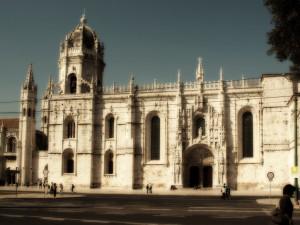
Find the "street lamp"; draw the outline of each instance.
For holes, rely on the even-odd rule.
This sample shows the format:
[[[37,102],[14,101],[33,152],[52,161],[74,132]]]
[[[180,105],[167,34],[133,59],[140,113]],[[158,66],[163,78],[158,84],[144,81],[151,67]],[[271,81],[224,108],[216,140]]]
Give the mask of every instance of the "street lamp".
[[[18,180],[19,176],[18,173],[19,175],[19,169],[20,168],[16,167],[15,179],[16,193],[16,197],[18,195],[18,191],[19,179]]]
[[[45,199],[46,186],[48,186],[48,173],[49,175],[48,165],[46,165],[43,171],[44,181],[43,180],[44,193],[44,197]]]

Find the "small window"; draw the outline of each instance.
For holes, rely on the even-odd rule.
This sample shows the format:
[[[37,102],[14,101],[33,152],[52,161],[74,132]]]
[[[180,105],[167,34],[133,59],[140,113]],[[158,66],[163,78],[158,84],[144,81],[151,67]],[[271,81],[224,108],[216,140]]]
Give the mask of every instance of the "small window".
[[[75,123],[73,119],[74,118],[70,118],[70,117],[66,119],[65,126],[65,138],[75,138]]]
[[[253,157],[253,120],[252,113],[250,112],[245,112],[242,116],[242,139],[243,157]]]
[[[26,116],[26,110],[27,109],[23,108],[23,116]]]
[[[105,154],[105,174],[113,174],[114,172],[114,162],[113,160],[114,156],[112,151],[110,150],[108,150]]]
[[[71,94],[76,94],[77,86],[77,79],[75,74],[73,73],[69,75],[69,90]]]
[[[31,117],[31,110],[32,109],[28,108],[27,115],[29,117]]]
[[[157,116],[153,116],[151,120],[151,128],[150,135],[151,133],[150,146],[150,160],[159,160],[160,158],[160,118]]]
[[[74,173],[74,156],[73,151],[72,149],[68,149],[64,151],[63,156],[63,160],[64,166],[63,164],[64,172],[65,173]]]
[[[47,116],[44,116],[43,119],[43,121],[46,125],[47,121]]]
[[[14,153],[16,152],[16,143],[17,145],[16,139],[15,137],[11,137],[8,139],[7,146],[7,152]]]
[[[113,138],[114,136],[114,117],[110,117],[108,120],[108,138]]]

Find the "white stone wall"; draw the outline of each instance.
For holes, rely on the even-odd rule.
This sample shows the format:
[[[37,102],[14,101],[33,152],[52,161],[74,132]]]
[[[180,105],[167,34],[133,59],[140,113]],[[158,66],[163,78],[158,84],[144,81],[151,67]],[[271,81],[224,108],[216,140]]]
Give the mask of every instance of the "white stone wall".
[[[224,81],[221,73],[220,80],[205,82],[201,59],[198,64],[195,81],[182,83],[179,72],[177,82],[162,84],[156,81],[150,84],[136,86],[132,77],[128,85],[122,86],[102,87],[102,77],[103,65],[101,48],[91,51],[82,46],[68,47],[69,34],[61,47],[59,62],[59,82],[49,89],[42,104],[42,113],[48,117],[47,123],[42,122],[42,129],[49,138],[48,157],[38,155],[36,173],[40,176],[43,163],[49,162],[49,182],[63,183],[65,187],[72,185],[86,187],[119,188],[144,188],[147,183],[151,183],[154,187],[167,189],[172,185],[187,187],[197,184],[204,187],[218,187],[227,182],[233,189],[268,189],[266,174],[270,170],[275,173],[274,186],[279,187],[288,182],[293,182],[289,171],[293,164],[294,130],[293,104],[291,100],[294,88],[293,83],[286,75],[263,75],[261,79],[245,79],[234,81]],[[244,112],[251,112],[253,119],[253,157],[244,158],[242,152],[242,116]],[[150,160],[150,122],[153,115],[160,117],[160,160]],[[74,173],[64,174],[63,163],[65,149],[72,149],[74,156]],[[65,118],[69,116],[74,118],[76,133],[75,138],[66,138]],[[77,75],[77,91],[73,94],[68,94],[68,76],[71,72]],[[113,171],[109,175],[106,169],[106,160],[105,155],[108,151],[113,153]],[[109,139],[107,120],[110,116],[114,118],[114,135]],[[202,129],[196,128],[196,117],[203,117],[205,121],[205,135]],[[81,93],[81,84],[87,84],[90,88],[90,93]],[[82,23],[73,31],[81,34],[80,27],[87,25]]]

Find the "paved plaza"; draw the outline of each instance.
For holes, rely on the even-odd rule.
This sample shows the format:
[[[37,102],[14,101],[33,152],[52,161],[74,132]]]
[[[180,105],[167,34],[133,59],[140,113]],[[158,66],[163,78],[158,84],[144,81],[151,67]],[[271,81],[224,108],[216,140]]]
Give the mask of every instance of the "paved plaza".
[[[205,191],[193,190],[159,191],[151,195],[147,195],[142,191],[127,191],[115,190],[112,194],[102,189],[102,193],[93,193],[93,191],[87,191],[83,192],[58,194],[55,200],[52,195],[45,194],[40,190],[36,188],[21,189],[17,195],[12,188],[3,188],[0,191],[0,218],[1,224],[6,225],[30,224],[34,225],[43,224],[59,225],[70,224],[74,225],[93,224],[112,224],[147,225],[161,224],[162,225],[171,224],[175,225],[186,224],[217,224],[215,225],[236,224],[250,225],[259,224],[271,224],[270,219],[270,212],[278,200],[278,196],[272,196],[270,199],[261,193],[257,196],[234,192],[232,198],[228,200],[221,199],[216,190],[209,190]],[[294,216],[295,225],[300,224],[300,210],[296,208]]]

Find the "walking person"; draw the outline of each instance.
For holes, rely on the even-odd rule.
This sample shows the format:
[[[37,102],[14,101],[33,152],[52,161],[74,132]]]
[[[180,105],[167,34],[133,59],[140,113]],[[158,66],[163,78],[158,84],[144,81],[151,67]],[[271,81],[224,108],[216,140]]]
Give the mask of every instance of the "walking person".
[[[57,190],[57,186],[55,182],[53,185],[53,194],[54,198],[56,198]]]
[[[152,194],[152,184],[149,184],[149,193]]]
[[[227,195],[226,190],[227,192],[226,184],[224,183],[221,189],[221,191],[222,197],[221,195],[222,199],[227,199],[226,193]]]
[[[50,190],[50,194],[53,194],[53,187],[54,185],[52,181],[51,183]]]
[[[226,189],[225,190],[226,194],[225,195],[228,200],[231,196],[231,192],[230,194],[231,191],[229,186],[227,185],[226,184]]]
[[[293,220],[292,220],[294,208],[290,198],[291,198],[296,190],[296,188],[290,184],[288,184],[284,186],[283,190],[283,194],[279,201],[279,208],[276,208],[272,213],[272,220],[275,224],[284,225],[293,225]]]
[[[146,193],[149,194],[149,184],[147,184],[146,187]]]
[[[61,195],[63,192],[63,184],[61,183],[59,185]]]
[[[73,194],[75,187],[75,185],[73,183],[71,186],[71,191]]]

